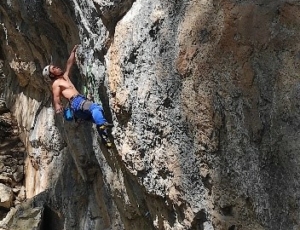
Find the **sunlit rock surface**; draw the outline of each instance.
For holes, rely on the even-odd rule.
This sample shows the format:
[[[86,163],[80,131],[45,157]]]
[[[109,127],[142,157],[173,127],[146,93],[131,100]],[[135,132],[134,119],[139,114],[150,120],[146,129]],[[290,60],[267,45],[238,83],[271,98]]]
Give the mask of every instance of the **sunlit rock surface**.
[[[47,229],[48,225],[55,229],[198,229],[211,230],[300,229],[299,219],[300,177],[299,137],[300,59],[300,5],[294,1],[220,1],[96,0],[84,1],[66,0],[28,1],[5,0],[0,3],[0,65],[1,95],[17,122],[19,135],[26,151],[23,183],[27,201],[12,207],[2,222],[7,229],[18,224],[20,209],[37,217],[36,229]],[[77,64],[73,69],[72,78],[79,91],[103,105],[107,119],[115,125],[112,131],[113,148],[108,150],[102,145],[94,126],[88,123],[77,124],[64,121],[61,116],[55,116],[51,104],[50,87],[41,75],[42,68],[51,62],[63,67],[74,44],[80,44],[76,54]]]

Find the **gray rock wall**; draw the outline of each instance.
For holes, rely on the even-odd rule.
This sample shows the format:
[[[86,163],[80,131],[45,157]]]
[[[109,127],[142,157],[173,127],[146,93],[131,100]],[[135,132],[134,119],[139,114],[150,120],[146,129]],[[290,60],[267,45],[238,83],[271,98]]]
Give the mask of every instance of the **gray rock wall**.
[[[18,136],[19,135],[18,126],[15,120],[5,105],[3,99],[0,99],[0,192],[1,196],[0,201],[0,219],[4,218],[11,208],[25,200],[25,187],[23,186],[24,176],[24,169],[25,149],[23,144]]]
[[[11,0],[0,2],[0,58],[3,62],[3,78],[6,86],[0,89],[9,109],[16,118],[21,133],[20,137],[26,148],[25,173],[25,187],[28,200],[12,210],[3,221],[3,227],[19,226],[25,210],[39,218],[36,229],[45,229],[51,225],[55,229],[177,229],[231,230],[242,229],[299,229],[299,223],[299,166],[298,148],[299,106],[299,39],[300,35],[299,4],[293,1],[168,1],[146,0],[102,1],[98,0],[82,1],[71,0],[23,1]],[[41,69],[50,62],[63,66],[74,44],[80,44],[76,54],[77,62],[72,78],[80,91],[103,105],[107,118],[115,125],[112,131],[113,147],[110,151],[103,146],[92,124],[85,123],[80,125],[63,121],[62,117],[53,115],[49,86],[41,77]]]

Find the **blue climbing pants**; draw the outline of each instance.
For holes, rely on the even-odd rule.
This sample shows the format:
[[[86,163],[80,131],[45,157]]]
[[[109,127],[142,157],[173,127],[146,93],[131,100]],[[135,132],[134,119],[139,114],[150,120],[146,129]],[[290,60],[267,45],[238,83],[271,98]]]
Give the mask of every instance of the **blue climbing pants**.
[[[71,108],[74,110],[74,114],[76,118],[79,118],[85,120],[90,120],[97,125],[101,125],[107,122],[104,116],[104,112],[102,106],[96,103],[90,102],[87,98],[82,95],[76,95],[70,99]]]

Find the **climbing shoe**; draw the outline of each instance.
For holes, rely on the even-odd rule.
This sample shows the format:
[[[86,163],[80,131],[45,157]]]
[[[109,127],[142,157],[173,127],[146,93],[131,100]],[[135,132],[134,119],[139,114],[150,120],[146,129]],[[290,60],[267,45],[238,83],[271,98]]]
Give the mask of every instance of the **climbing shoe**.
[[[107,148],[111,148],[112,147],[112,143],[110,142],[106,142],[105,145]]]
[[[105,130],[113,127],[114,125],[110,123],[106,122],[103,124],[98,126],[99,129],[101,130]]]
[[[106,133],[103,133],[99,136],[101,136],[102,142],[107,148],[111,148],[112,147],[112,143]]]

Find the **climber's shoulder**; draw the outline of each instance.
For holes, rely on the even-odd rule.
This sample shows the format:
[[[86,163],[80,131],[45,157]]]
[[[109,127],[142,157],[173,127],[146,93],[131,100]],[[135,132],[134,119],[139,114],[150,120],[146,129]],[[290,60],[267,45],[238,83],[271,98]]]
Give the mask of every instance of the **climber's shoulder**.
[[[70,79],[68,71],[67,73],[66,71],[63,75],[62,81],[63,80],[69,81]]]
[[[60,87],[61,83],[61,79],[57,79],[53,81],[52,84],[52,90],[53,90]]]

